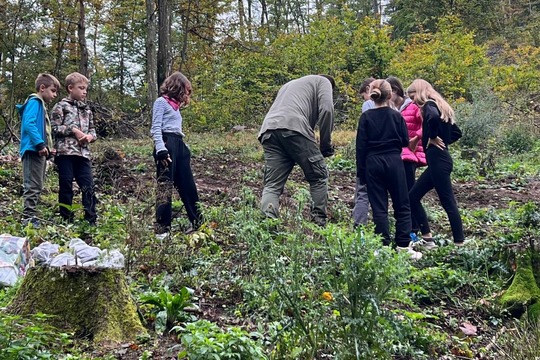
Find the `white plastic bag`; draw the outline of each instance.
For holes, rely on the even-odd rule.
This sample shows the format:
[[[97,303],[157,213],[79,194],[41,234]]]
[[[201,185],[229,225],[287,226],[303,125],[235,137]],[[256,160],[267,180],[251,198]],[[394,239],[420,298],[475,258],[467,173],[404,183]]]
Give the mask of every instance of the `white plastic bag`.
[[[31,250],[32,256],[36,263],[37,264],[49,264],[52,259],[59,253],[60,246],[58,244],[54,244],[49,242],[43,242],[38,246]]]
[[[0,237],[0,285],[5,285],[9,286],[14,285],[19,278],[24,276],[31,260],[30,249],[27,239],[6,234],[2,234]]]
[[[50,267],[57,267],[72,266],[76,265],[75,257],[73,254],[69,253],[63,253],[53,258],[49,264]]]

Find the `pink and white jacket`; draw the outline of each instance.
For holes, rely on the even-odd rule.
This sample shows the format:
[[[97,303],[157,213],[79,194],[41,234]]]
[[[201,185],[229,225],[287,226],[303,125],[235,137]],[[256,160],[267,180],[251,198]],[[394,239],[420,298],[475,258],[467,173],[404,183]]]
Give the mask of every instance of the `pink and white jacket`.
[[[416,136],[418,136],[420,140],[416,149],[413,153],[408,147],[403,147],[401,156],[404,161],[408,161],[416,163],[418,167],[427,165],[425,154],[422,145],[422,117],[420,109],[412,100],[406,98],[400,109],[402,115],[405,120],[407,126],[409,138],[411,139]]]

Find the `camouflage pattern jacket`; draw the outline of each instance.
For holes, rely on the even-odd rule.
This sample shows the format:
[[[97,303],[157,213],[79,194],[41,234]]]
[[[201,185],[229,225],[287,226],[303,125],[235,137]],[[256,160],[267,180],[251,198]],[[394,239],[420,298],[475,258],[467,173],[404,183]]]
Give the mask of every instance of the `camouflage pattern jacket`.
[[[91,134],[95,140],[97,138],[94,126],[92,111],[89,106],[85,103],[68,98],[64,98],[53,107],[51,115],[51,120],[53,132],[55,140],[55,148],[57,152],[57,156],[64,155],[73,155],[82,156],[91,159],[90,148],[86,145],[81,146],[72,130],[76,128],[87,134]]]

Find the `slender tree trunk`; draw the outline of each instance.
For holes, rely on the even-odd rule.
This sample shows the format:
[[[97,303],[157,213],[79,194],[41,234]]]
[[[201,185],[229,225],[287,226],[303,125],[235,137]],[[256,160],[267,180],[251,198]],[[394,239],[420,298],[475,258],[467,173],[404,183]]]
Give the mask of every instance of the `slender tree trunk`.
[[[323,0],[315,0],[315,6],[317,15],[317,19],[320,19],[322,17],[323,13]]]
[[[147,108],[151,109],[155,100],[156,100],[158,94],[157,71],[157,58],[155,41],[157,36],[156,15],[156,5],[155,0],[146,0],[146,21],[147,25],[146,46],[146,80],[148,85],[147,102]]]
[[[158,42],[157,65],[157,75],[158,85],[159,87],[169,74],[170,50],[170,8],[167,0],[158,0]]]
[[[252,29],[253,25],[253,11],[252,7],[253,3],[252,0],[247,0],[248,8],[248,14],[247,25],[249,41],[252,41],[253,39]]]
[[[268,26],[268,9],[267,5],[266,0],[261,0],[261,26],[265,24],[265,22]]]
[[[86,29],[85,24],[85,13],[84,0],[79,0],[79,10],[78,33],[78,40],[80,51],[79,72],[88,78],[88,65],[89,59],[85,33]]]
[[[125,71],[126,73],[125,66],[125,29],[122,25],[120,44],[119,55],[120,55],[119,74],[119,81],[120,79],[119,86],[119,92],[121,96],[120,100],[122,106],[124,102],[124,98],[125,80]]]
[[[245,39],[245,21],[244,23],[245,15],[245,10],[243,0],[238,0],[238,10],[239,26],[240,40],[244,41]]]
[[[190,19],[192,2],[193,1],[189,0],[187,10],[182,17],[183,17],[184,28],[183,31],[183,37],[181,55],[181,63],[179,68],[180,72],[183,68],[183,67],[187,60],[187,55],[188,35],[190,30],[189,26],[191,18]]]

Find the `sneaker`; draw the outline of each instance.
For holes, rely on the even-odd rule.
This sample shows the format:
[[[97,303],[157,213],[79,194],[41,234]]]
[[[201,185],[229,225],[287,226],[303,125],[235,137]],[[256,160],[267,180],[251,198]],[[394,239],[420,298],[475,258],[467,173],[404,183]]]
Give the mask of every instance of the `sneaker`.
[[[438,248],[438,245],[434,242],[432,238],[424,238],[420,239],[414,243],[414,246],[418,246],[424,248],[428,250],[432,250]]]
[[[197,229],[191,225],[183,232],[186,236],[187,235],[191,234],[197,231]]]
[[[40,225],[41,225],[39,220],[35,218],[27,218],[22,221],[23,226],[25,227],[29,225],[36,229],[40,227]]]
[[[155,235],[158,240],[162,241],[164,240],[169,236],[169,232],[163,232],[165,233],[155,234]]]
[[[462,242],[454,242],[454,245],[457,247],[461,247],[465,246],[470,243],[471,243],[471,240],[469,239],[467,239]]]
[[[422,258],[422,253],[414,250],[411,244],[408,245],[410,246],[405,247],[401,247],[397,246],[396,249],[399,252],[407,252],[410,256],[412,260],[418,260]]]
[[[312,222],[321,227],[325,227],[327,223],[327,219],[326,218],[318,217],[313,217],[312,220]]]

